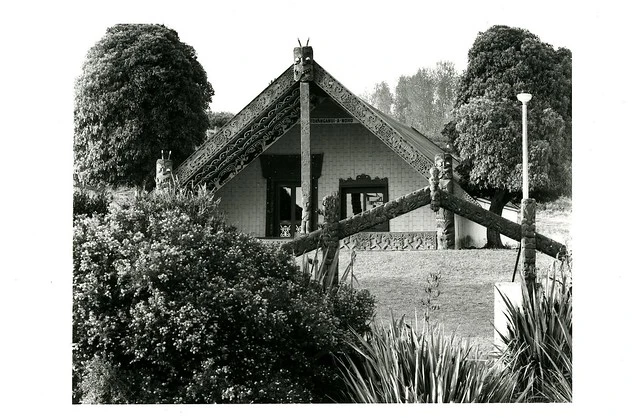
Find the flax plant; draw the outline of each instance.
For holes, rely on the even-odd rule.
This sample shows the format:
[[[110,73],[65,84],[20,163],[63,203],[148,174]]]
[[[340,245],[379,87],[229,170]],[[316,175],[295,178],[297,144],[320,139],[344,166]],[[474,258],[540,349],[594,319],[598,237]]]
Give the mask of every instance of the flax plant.
[[[445,337],[442,326],[433,327],[424,319],[419,330],[417,317],[414,326],[405,322],[404,317],[399,320],[392,319],[387,329],[373,323],[371,335],[358,336],[356,343],[351,344],[357,355],[341,360],[343,376],[347,390],[346,396],[351,402],[366,403],[439,403],[462,402],[508,402],[514,394],[515,382],[509,374],[494,367],[488,362],[479,360],[480,355],[477,349],[470,348],[469,343],[458,339],[455,335]]]
[[[501,294],[506,306],[508,324],[506,334],[499,333],[504,344],[501,353],[501,361],[518,381],[517,391],[523,395],[527,402],[570,402],[572,398],[572,302],[571,261],[569,257],[558,265],[554,263],[547,277],[539,283],[534,292],[529,293],[526,286],[522,285],[523,303],[521,308],[514,305],[505,295]]]

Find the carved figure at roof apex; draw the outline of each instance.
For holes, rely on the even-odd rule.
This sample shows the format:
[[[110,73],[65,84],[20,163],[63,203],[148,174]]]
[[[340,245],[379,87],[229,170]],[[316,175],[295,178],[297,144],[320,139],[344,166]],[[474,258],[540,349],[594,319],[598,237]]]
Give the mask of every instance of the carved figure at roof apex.
[[[300,46],[294,48],[294,66],[293,70],[294,74],[294,81],[312,81],[314,76],[313,69],[313,51],[312,47],[308,46]]]

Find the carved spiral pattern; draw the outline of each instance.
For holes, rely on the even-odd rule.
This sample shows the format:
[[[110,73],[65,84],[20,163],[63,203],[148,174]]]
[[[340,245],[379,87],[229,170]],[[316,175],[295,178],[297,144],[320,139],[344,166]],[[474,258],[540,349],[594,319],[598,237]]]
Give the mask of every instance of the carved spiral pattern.
[[[428,231],[426,232],[361,232],[345,238],[341,242],[341,249],[372,251],[401,251],[424,250],[431,250],[436,249],[436,231]]]

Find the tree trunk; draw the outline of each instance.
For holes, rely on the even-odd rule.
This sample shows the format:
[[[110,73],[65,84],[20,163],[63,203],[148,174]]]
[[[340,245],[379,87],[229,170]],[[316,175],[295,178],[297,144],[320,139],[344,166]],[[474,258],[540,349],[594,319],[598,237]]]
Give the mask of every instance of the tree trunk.
[[[498,215],[502,216],[502,212],[504,207],[509,201],[511,197],[511,194],[504,190],[498,190],[492,195],[489,211]],[[485,248],[505,248],[501,241],[500,233],[494,230],[487,228],[487,243]]]

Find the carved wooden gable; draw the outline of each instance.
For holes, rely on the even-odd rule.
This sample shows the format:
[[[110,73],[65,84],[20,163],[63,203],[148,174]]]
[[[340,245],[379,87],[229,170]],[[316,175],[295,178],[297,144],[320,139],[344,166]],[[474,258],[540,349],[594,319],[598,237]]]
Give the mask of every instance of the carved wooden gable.
[[[314,61],[312,70],[302,68],[299,64],[305,61],[300,49],[300,54],[302,58],[287,69],[213,137],[206,142],[176,169],[175,175],[180,185],[192,185],[207,184],[209,189],[217,190],[221,187],[261,154],[300,119],[300,91],[299,86],[302,78],[314,86],[312,90],[319,94],[311,94],[311,109],[327,96],[349,113],[352,117],[364,126],[426,179],[429,177],[429,170],[436,162],[434,153],[441,150],[425,138],[421,138],[421,142],[428,142],[429,148],[415,146],[416,138],[406,138],[398,124],[371,107],[351,92]],[[459,188],[455,191],[468,200],[475,200]]]
[[[374,111],[362,100],[351,92],[327,72],[318,64],[314,63],[314,82],[335,101],[344,108],[365,127],[396,153],[412,167],[426,178],[429,178],[429,169],[435,162],[428,158],[412,145],[404,139],[402,135]]]

